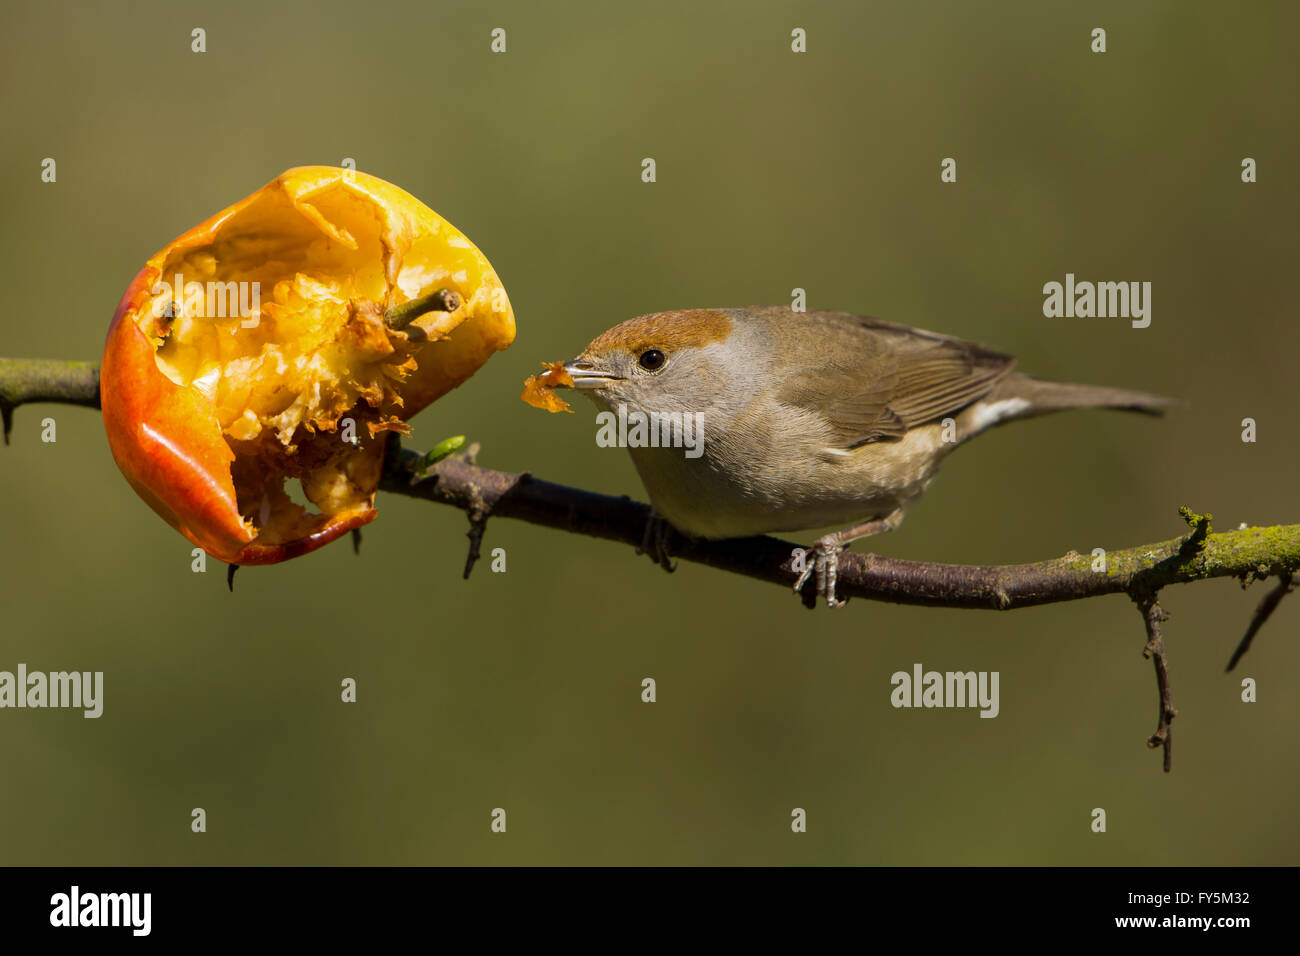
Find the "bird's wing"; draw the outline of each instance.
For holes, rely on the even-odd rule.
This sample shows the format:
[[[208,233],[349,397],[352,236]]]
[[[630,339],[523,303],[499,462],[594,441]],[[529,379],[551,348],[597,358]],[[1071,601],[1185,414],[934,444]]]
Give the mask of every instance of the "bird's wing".
[[[1014,358],[973,343],[860,317],[845,317],[852,320],[833,327],[827,336],[824,362],[804,369],[781,394],[781,402],[810,410],[829,420],[838,448],[851,449],[870,442],[900,440],[909,429],[950,416],[985,396],[1015,364]]]

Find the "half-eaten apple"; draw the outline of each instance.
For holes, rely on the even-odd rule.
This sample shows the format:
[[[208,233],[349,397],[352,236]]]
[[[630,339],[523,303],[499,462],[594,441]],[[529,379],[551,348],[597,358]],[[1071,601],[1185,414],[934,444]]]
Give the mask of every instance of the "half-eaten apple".
[[[407,419],[470,377],[491,355],[514,340],[514,318],[502,285],[487,260],[463,234],[405,191],[362,172],[324,167],[290,169],[250,196],[189,231],[151,258],[128,288],[111,322],[101,372],[101,400],[109,444],[120,469],[144,501],[195,544],[221,560],[240,565],[273,563],[307,553],[372,520],[388,432],[410,433]],[[299,505],[285,488],[293,480],[302,485]]]

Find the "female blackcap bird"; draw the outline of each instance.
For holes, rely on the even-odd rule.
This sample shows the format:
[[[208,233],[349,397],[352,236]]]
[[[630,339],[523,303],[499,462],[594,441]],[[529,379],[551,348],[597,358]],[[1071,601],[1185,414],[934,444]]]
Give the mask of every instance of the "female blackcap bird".
[[[627,444],[657,514],[687,536],[710,539],[850,525],[817,541],[810,561],[794,585],[797,592],[815,572],[817,590],[834,608],[837,556],[850,541],[897,527],[909,502],[926,489],[944,457],[958,445],[997,423],[1070,408],[1107,407],[1159,415],[1172,400],[1134,391],[1043,381],[1012,371],[1016,359],[977,344],[844,312],[795,312],[784,307],[669,311],[633,318],[601,334],[564,367],[574,383],[606,411],[642,425],[650,439]],[[696,424],[703,430],[687,448],[672,436],[688,437]]]

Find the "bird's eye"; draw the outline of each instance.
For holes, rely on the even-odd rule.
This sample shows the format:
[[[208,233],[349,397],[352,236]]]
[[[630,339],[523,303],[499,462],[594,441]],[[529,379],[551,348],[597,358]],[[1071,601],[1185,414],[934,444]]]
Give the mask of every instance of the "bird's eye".
[[[661,350],[652,348],[642,352],[638,359],[638,364],[647,371],[656,371],[663,367],[666,362],[666,356]]]

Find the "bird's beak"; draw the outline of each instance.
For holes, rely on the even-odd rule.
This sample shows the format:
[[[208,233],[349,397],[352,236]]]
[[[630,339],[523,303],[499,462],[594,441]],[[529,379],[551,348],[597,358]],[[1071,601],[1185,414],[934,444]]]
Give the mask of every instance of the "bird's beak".
[[[599,368],[589,361],[584,359],[578,358],[565,363],[563,369],[573,378],[573,388],[587,390],[602,388],[617,381],[622,381],[621,377],[610,374]]]

